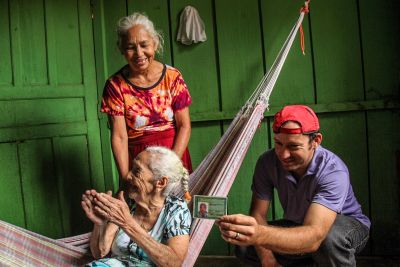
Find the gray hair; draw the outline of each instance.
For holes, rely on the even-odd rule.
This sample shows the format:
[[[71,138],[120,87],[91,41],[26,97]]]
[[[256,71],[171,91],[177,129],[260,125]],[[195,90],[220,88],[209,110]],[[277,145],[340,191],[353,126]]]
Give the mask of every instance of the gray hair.
[[[184,167],[182,162],[177,154],[171,150],[167,148],[158,146],[150,146],[145,149],[145,151],[150,152],[150,160],[149,167],[152,172],[154,176],[155,181],[159,180],[163,177],[168,177],[169,181],[166,187],[164,188],[163,193],[164,196],[168,196],[174,188],[180,184],[184,192],[188,192],[188,185],[189,175],[188,170]]]
[[[136,12],[128,16],[123,17],[118,21],[117,26],[118,41],[117,42],[118,47],[122,54],[124,51],[123,42],[123,38],[126,36],[129,29],[137,25],[142,25],[146,31],[150,34],[154,42],[156,49],[156,53],[162,54],[164,41],[161,33],[156,30],[152,21],[144,14]]]

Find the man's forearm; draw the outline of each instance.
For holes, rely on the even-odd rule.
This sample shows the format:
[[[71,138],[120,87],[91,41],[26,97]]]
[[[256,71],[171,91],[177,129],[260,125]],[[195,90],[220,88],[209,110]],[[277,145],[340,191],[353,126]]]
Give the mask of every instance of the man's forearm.
[[[301,226],[289,228],[270,226],[259,226],[259,232],[256,239],[255,246],[261,246],[265,248],[276,252],[283,253],[292,254],[313,252],[317,250],[323,239],[322,235],[318,233],[318,230],[311,226]]]
[[[262,246],[254,246],[259,258],[262,265],[263,266],[275,266],[276,262],[275,258],[272,251]],[[252,215],[256,220],[259,225],[263,225],[265,226],[267,225],[267,221],[262,217],[257,214],[252,214]]]

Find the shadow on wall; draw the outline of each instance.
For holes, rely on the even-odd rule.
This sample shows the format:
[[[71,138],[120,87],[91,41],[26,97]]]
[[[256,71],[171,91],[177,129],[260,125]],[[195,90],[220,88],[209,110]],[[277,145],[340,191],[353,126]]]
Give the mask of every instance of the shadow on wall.
[[[61,216],[63,221],[64,232],[65,236],[69,236],[79,234],[91,230],[92,224],[86,217],[81,207],[81,197],[84,191],[92,188],[91,181],[91,175],[88,148],[86,136],[76,136],[74,137],[65,137],[60,139],[60,152],[58,156],[59,161],[57,164],[57,173],[59,188],[59,195]]]
[[[89,231],[91,227],[91,223],[86,217],[80,205],[81,195],[87,189],[91,188],[90,171],[90,167],[87,147],[86,136],[74,136],[70,137],[56,137],[49,139],[37,139],[24,142],[18,145],[19,157],[19,161],[21,172],[21,192],[23,196],[23,202],[25,214],[26,228],[33,231],[51,238],[59,238],[78,234]]]

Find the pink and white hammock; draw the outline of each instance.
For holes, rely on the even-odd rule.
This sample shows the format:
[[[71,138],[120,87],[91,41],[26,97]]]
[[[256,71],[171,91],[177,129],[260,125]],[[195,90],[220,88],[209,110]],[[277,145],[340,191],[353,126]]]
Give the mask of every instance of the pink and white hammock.
[[[307,9],[308,1],[301,11],[300,15],[268,73],[264,76],[252,95],[236,116],[218,143],[211,151],[191,175],[189,185],[190,191],[192,195],[198,194],[216,196],[227,196],[233,182],[237,174],[257,128],[264,115],[265,110],[268,109],[268,103],[270,95],[297,33],[300,27]],[[13,225],[0,221],[0,266],[80,266],[90,260],[88,249],[88,241],[91,234],[86,234],[57,240],[51,239]],[[191,230],[189,249],[183,266],[193,266],[213,225],[214,221],[194,219]],[[175,195],[182,196],[181,190],[176,188]]]

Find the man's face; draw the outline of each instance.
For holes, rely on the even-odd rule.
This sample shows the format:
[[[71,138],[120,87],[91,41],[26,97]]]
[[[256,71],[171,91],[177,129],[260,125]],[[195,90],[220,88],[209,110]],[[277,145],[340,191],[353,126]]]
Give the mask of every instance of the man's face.
[[[316,138],[310,142],[309,136],[301,134],[293,134],[279,133],[274,135],[275,148],[275,152],[283,167],[287,171],[294,173],[297,177],[301,177],[305,174],[314,154],[315,149],[319,144],[321,140],[321,136],[319,133]],[[298,127],[297,123],[288,122],[290,123],[285,124],[285,128],[290,128]]]
[[[205,213],[207,210],[207,208],[205,204],[200,204],[200,211],[201,213]]]

